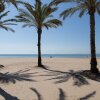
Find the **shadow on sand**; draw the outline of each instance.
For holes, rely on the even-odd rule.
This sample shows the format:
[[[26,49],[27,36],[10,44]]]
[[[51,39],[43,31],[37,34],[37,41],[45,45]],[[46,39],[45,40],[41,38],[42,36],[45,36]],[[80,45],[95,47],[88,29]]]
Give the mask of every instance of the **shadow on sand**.
[[[43,99],[40,93],[34,88],[29,88],[33,91],[33,93],[34,91],[37,96],[38,100],[43,100]]]
[[[95,94],[96,94],[96,91],[93,91],[93,92],[86,95],[87,95],[78,99],[77,100],[89,100],[90,98],[94,97]],[[68,98],[66,98],[65,92],[61,88],[59,88],[59,100],[68,100]],[[67,96],[68,97],[68,96]],[[76,99],[75,100],[76,100]]]
[[[5,91],[1,88],[0,89],[0,95],[3,96],[5,100],[20,100],[16,97],[11,95]]]
[[[4,68],[5,66],[4,65],[0,65],[0,68]]]
[[[59,89],[59,99],[57,100],[66,100],[66,96],[64,91],[60,88]]]
[[[60,88],[59,89],[59,99],[57,100],[66,100],[66,96],[64,91]],[[30,88],[37,96],[38,99],[36,100],[43,100],[43,98],[41,94],[34,88]]]
[[[68,81],[71,77],[74,81],[74,84],[73,85],[81,86],[84,85],[89,85],[89,83],[87,79],[93,80],[99,82],[100,82],[100,73],[98,74],[94,74],[92,73],[88,70],[83,70],[77,71],[71,70],[68,72],[59,71],[47,69],[49,68],[45,66],[44,69],[47,71],[44,71],[48,73],[45,75],[40,75],[43,76],[52,76],[52,78],[46,80],[55,80],[56,85],[58,83],[62,83]]]
[[[93,98],[96,93],[96,91],[93,91],[93,92],[77,100],[89,100],[92,96]]]
[[[14,83],[15,85],[16,81],[32,81],[37,82],[34,80],[30,78],[35,76],[32,75],[37,73],[36,72],[34,73],[28,73],[29,69],[27,70],[20,70],[16,72],[12,73],[7,72],[5,73],[0,73],[0,82],[3,83]]]

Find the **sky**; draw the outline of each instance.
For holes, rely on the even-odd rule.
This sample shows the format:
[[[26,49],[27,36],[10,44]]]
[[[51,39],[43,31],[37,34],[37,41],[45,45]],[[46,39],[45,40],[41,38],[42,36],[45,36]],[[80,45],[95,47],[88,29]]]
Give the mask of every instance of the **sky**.
[[[59,8],[55,14],[54,12],[54,18],[57,18],[61,20],[64,22],[63,23],[63,25],[58,27],[59,28],[51,28],[48,30],[44,28],[42,34],[42,54],[89,54],[90,52],[90,33],[89,18],[88,14],[85,15],[81,18],[79,18],[77,13],[71,17],[65,18],[67,19],[63,21],[61,17],[60,19],[59,16],[59,14],[64,10],[66,9],[67,5],[68,4],[63,4],[59,5]],[[22,28],[22,24],[21,23],[15,26],[11,26],[15,31],[15,33],[9,32],[11,31],[6,31],[0,28],[0,54],[37,54],[37,32],[35,28],[34,27],[28,28],[30,27],[24,28]],[[99,55],[100,53],[100,15],[99,17],[96,13],[96,50]],[[18,14],[18,13],[14,6],[10,5],[6,7],[7,12],[9,10],[10,12],[6,18],[12,18],[16,15]],[[34,5],[34,0],[25,0],[23,1],[27,1],[30,3]],[[48,3],[52,0],[42,0],[43,3]],[[20,6],[21,8],[23,7],[21,6]],[[70,4],[69,6],[71,6]]]

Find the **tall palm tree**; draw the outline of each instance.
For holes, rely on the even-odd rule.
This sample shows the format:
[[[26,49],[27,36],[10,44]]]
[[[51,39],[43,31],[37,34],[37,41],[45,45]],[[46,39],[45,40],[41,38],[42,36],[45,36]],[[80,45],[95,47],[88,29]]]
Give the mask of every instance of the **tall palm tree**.
[[[85,14],[83,13],[88,13],[88,14],[90,17],[90,39],[91,53],[91,62],[90,60],[91,68],[91,72],[94,73],[98,73],[99,71],[97,67],[96,51],[95,44],[95,13],[98,13],[100,16],[100,0],[55,0],[50,4],[57,4],[57,5],[61,3],[70,3],[70,4],[74,3],[76,5],[73,7],[68,8],[61,13],[60,16],[64,18],[62,19],[64,19],[69,16],[72,16],[75,12],[79,12],[79,17],[81,17]]]
[[[62,25],[62,22],[61,21],[57,19],[53,19],[52,17],[54,16],[51,14],[57,10],[57,8],[53,6],[51,6],[48,4],[42,4],[40,0],[36,0],[35,3],[35,5],[33,6],[28,3],[24,3],[24,7],[25,6],[27,10],[21,9],[19,9],[19,14],[20,15],[16,16],[16,18],[18,22],[22,22],[24,23],[23,27],[27,27],[27,26],[31,27],[35,27],[37,31],[38,37],[38,45],[37,43],[38,49],[38,65],[39,67],[43,67],[41,57],[41,36],[43,27],[47,28],[47,29],[51,28],[55,28],[60,25]]]

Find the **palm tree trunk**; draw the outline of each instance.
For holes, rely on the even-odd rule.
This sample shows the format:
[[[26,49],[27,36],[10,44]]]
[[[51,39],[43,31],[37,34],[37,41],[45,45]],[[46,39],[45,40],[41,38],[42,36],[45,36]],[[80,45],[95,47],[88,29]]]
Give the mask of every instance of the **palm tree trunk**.
[[[95,39],[95,14],[93,13],[91,14],[90,15],[90,38],[91,52],[91,62],[90,60],[91,68],[91,72],[94,73],[98,73],[99,71],[97,67],[97,63],[96,54]]]
[[[38,48],[38,67],[42,67],[42,66],[41,53],[41,36],[42,32],[41,28],[38,28],[38,46],[37,44]]]

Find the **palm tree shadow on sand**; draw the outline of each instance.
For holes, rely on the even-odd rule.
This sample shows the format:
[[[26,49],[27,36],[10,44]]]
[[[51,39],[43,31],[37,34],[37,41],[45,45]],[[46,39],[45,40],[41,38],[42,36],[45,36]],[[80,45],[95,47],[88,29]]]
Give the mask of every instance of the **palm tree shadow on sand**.
[[[34,88],[30,88],[37,96],[38,100],[43,100],[43,98],[41,94]]]
[[[69,96],[66,96],[65,91],[64,93],[63,89],[59,88],[59,99],[57,100],[68,100],[68,98],[65,98]],[[76,100],[87,100],[93,97],[94,97],[94,96],[96,93],[96,91],[92,91],[94,92],[88,94],[85,96],[78,99]]]
[[[4,97],[5,100],[20,100],[16,97],[11,95],[4,90],[0,87],[0,94],[3,98]]]
[[[59,88],[59,96],[58,100],[67,100],[68,98],[69,97],[65,95],[67,94],[62,90],[64,89]],[[94,97],[94,96],[96,93],[96,91],[92,91],[94,92],[90,93],[83,97],[76,99],[79,100],[87,100],[93,97]],[[29,88],[35,93],[36,93],[38,99],[36,100],[43,100],[43,98],[41,94],[34,88]]]
[[[92,96],[93,98],[96,93],[96,91],[92,91],[94,92],[90,93],[87,95],[78,99],[79,100],[89,100]]]
[[[66,100],[66,96],[64,91],[60,88],[59,89],[59,99],[57,100]],[[36,93],[38,99],[36,100],[43,100],[43,98],[41,94],[34,88],[29,88],[35,93]]]
[[[60,88],[59,89],[59,99],[57,100],[66,100],[66,95],[64,91]]]
[[[55,84],[60,83],[62,83],[68,81],[71,77],[74,81],[74,84],[72,85],[80,86],[85,85],[89,85],[89,83],[87,79],[93,80],[99,82],[100,82],[100,73],[96,74],[90,72],[90,70],[81,70],[77,71],[71,70],[68,72],[59,71],[48,69],[48,66],[45,66],[44,69],[46,70],[47,74],[45,75],[40,75],[43,76],[52,76],[52,78],[46,80],[55,80],[54,84],[55,82]]]
[[[0,69],[5,67],[5,66],[0,64]]]
[[[30,78],[32,77],[36,77],[33,75],[37,73],[38,72],[31,73],[27,72],[31,69],[26,69],[28,70],[20,70],[16,72],[12,73],[7,72],[5,73],[0,73],[0,82],[3,83],[11,83],[15,84],[17,80],[18,81],[24,81],[37,82],[34,80]]]

